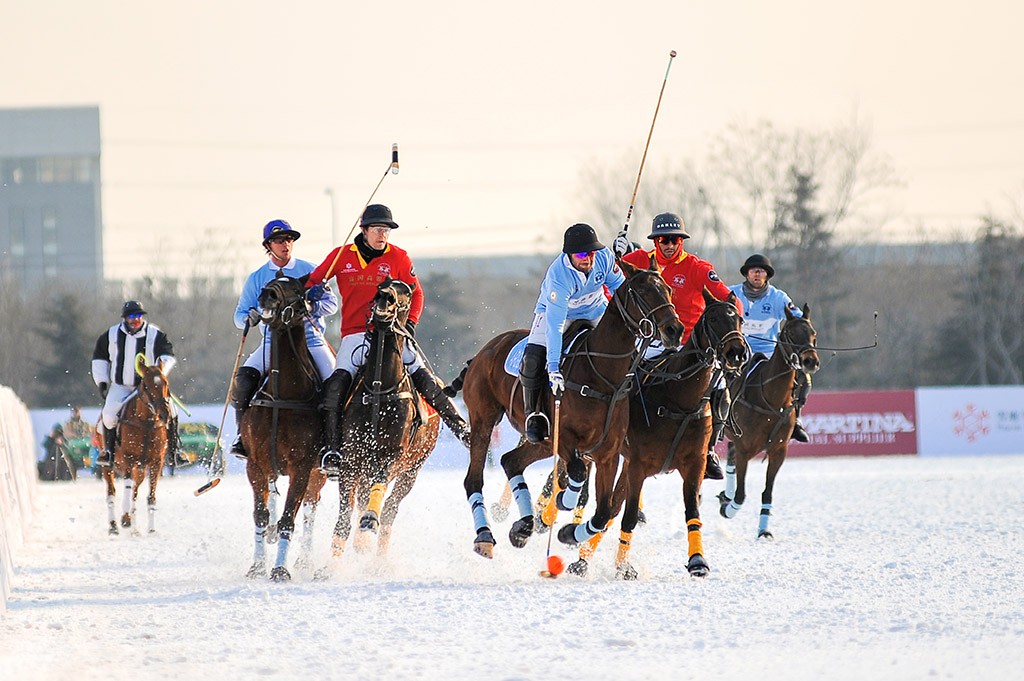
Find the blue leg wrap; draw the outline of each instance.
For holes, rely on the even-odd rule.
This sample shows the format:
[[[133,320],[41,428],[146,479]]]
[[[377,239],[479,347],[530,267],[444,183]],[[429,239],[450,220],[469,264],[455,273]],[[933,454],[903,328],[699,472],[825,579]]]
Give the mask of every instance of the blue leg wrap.
[[[521,517],[532,516],[533,514],[532,502],[529,490],[523,475],[518,475],[509,479],[509,484],[511,489]]]
[[[476,532],[478,533],[482,530],[489,527],[489,525],[486,514],[486,509],[483,495],[479,491],[470,495],[468,499],[470,504]]]

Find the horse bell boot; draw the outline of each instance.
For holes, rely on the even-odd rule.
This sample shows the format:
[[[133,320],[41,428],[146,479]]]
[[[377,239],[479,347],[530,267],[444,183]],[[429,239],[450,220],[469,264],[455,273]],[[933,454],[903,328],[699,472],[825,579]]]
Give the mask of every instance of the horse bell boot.
[[[323,427],[324,445],[321,451],[321,460],[320,467],[330,475],[339,475],[342,462],[340,451],[341,441],[341,428],[342,404],[350,389],[353,378],[351,374],[343,369],[338,369],[324,382],[324,395],[320,406],[323,411]]]
[[[231,448],[231,453],[244,460],[248,455],[241,440],[241,425],[242,417],[259,386],[261,375],[256,368],[242,366],[235,375],[234,388],[232,395],[232,402],[235,409],[236,419],[236,426],[239,433]]]
[[[438,413],[442,420],[467,449],[470,445],[470,428],[457,409],[447,394],[443,392],[444,386],[426,367],[421,367],[410,376],[416,389]]]

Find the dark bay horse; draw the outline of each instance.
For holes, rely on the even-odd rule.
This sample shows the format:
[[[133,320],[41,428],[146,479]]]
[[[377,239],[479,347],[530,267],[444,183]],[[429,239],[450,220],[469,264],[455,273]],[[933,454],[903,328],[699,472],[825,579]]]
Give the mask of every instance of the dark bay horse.
[[[140,353],[135,359],[135,370],[142,379],[133,395],[126,401],[119,423],[114,466],[102,468],[102,473],[106,486],[109,527],[109,534],[119,534],[114,509],[115,493],[114,472],[124,477],[124,496],[122,502],[121,526],[138,533],[135,517],[136,502],[140,486],[147,475],[149,480],[148,505],[148,532],[155,532],[156,490],[162,471],[167,444],[168,430],[171,415],[169,383],[159,364],[146,366],[146,357]]]
[[[639,335],[650,341],[657,332],[667,348],[678,347],[683,328],[672,306],[669,289],[653,259],[649,271],[621,262],[626,281],[618,288],[599,323],[571,349],[562,366],[567,389],[561,400],[561,418],[558,455],[566,462],[575,497],[586,478],[586,461],[592,461],[596,471],[595,496],[598,505],[594,516],[586,525],[575,523],[563,526],[558,534],[560,541],[572,545],[585,541],[604,529],[611,515],[612,488],[618,467],[618,460],[629,417],[627,399],[636,352],[635,341]],[[482,491],[484,471],[492,430],[504,415],[523,434],[525,417],[519,377],[507,374],[503,365],[512,347],[529,333],[523,329],[502,333],[484,345],[451,387],[456,389],[461,385],[471,424],[470,462],[464,484],[476,527],[475,552],[491,559],[495,540],[488,524]],[[528,465],[552,455],[550,442],[533,444],[525,441],[500,458],[521,515],[514,523],[508,535],[513,546],[523,547],[534,530],[534,515],[529,491],[522,474]],[[559,496],[560,508],[569,509],[577,504],[573,494]]]
[[[796,417],[792,398],[797,372],[815,373],[821,364],[815,347],[816,333],[811,323],[810,308],[805,304],[802,309],[803,317],[797,317],[787,310],[775,349],[769,359],[760,354],[754,355],[729,387],[732,398],[732,410],[730,420],[726,427],[726,435],[729,439],[725,490],[718,495],[721,516],[728,518],[734,517],[745,500],[745,480],[749,461],[761,451],[767,452],[768,464],[759,521],[758,538],[773,538],[768,526],[775,478],[785,459]]]
[[[699,505],[700,491],[712,429],[709,396],[723,369],[727,372],[737,372],[747,355],[747,346],[742,333],[742,318],[738,312],[734,293],[725,301],[719,301],[704,290],[706,308],[685,345],[677,352],[668,352],[640,365],[640,388],[631,394],[629,428],[622,454],[625,460],[613,500],[616,515],[624,499],[625,505],[616,560],[616,575],[624,579],[636,579],[638,573],[629,562],[632,533],[637,525],[642,488],[646,478],[676,470],[682,478],[688,541],[688,570],[691,575],[703,577],[710,571],[703,552]],[[569,572],[582,576],[602,536],[597,535],[581,547],[579,560],[569,566]]]
[[[254,562],[247,574],[251,578],[266,576],[266,535],[271,515],[268,505],[271,485],[281,476],[289,476],[288,491],[278,524],[278,548],[276,560],[270,576],[273,581],[288,581],[291,577],[285,564],[297,513],[306,493],[322,434],[321,418],[318,410],[320,380],[307,348],[305,325],[309,310],[304,295],[305,277],[297,279],[281,276],[266,284],[259,297],[260,314],[270,334],[270,361],[267,381],[256,394],[242,418],[238,428],[248,455],[247,476],[253,492],[255,535]]]
[[[437,442],[440,419],[413,388],[411,378],[401,359],[406,343],[414,342],[405,328],[413,290],[406,282],[389,278],[380,284],[372,305],[368,328],[365,361],[354,380],[342,414],[342,463],[339,481],[339,514],[332,541],[332,557],[339,558],[351,533],[352,515],[355,508],[363,511],[355,544],[358,550],[365,548],[370,536],[378,531],[378,554],[386,552],[399,504],[410,491],[422,467]]]

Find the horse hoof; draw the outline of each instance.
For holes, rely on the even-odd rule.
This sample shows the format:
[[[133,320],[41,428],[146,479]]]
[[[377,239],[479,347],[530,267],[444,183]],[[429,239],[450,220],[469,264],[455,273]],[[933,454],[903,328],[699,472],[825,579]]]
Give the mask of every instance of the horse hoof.
[[[579,543],[575,536],[575,529],[580,526],[577,524],[567,524],[560,528],[557,534],[557,537],[560,542],[568,546],[577,546]]]
[[[271,581],[276,582],[286,582],[291,581],[291,576],[288,570],[282,566],[277,566],[272,569],[270,576]]]
[[[532,534],[534,527],[534,517],[532,516],[525,516],[514,522],[509,532],[509,539],[512,545],[516,548],[523,548]]]
[[[770,540],[768,541],[774,540],[774,536],[770,531],[766,530],[760,530],[756,538],[760,539]]]
[[[491,505],[491,513],[496,522],[501,522],[507,519],[509,515],[508,508],[502,506],[497,502]]]
[[[359,531],[368,531],[373,533],[377,532],[379,525],[379,520],[376,514],[371,512],[366,512],[360,520]]]
[[[494,542],[478,542],[480,541],[474,543],[474,551],[476,554],[488,559],[493,559],[494,551]]]
[[[325,566],[320,568],[319,568],[314,572],[312,577],[313,581],[318,582],[324,582],[329,581],[332,575],[332,572],[329,567]]]
[[[687,567],[689,574],[694,577],[705,577],[710,571],[710,567],[701,554],[695,554],[690,557]]]
[[[588,562],[582,558],[566,566],[566,570],[568,573],[582,578],[586,576],[588,569]]]
[[[156,532],[155,528],[152,528],[148,530],[148,533],[151,534],[151,535],[156,533]]]
[[[269,544],[276,544],[278,540],[279,536],[279,532],[277,524],[273,524],[268,526],[265,535],[265,541]]]
[[[723,490],[715,497],[719,501],[720,507],[720,515],[725,518],[730,518],[727,514],[727,508],[732,499],[729,498]]]
[[[543,534],[549,531],[550,527],[544,522],[542,513],[537,513],[534,517],[535,533],[539,534]]]
[[[626,581],[636,581],[638,578],[638,572],[629,563],[625,563],[616,566],[616,578]]]
[[[124,516],[121,520],[121,527],[125,528],[129,528],[132,526],[131,519],[129,516]]]
[[[640,527],[646,525],[648,521],[646,515],[642,510],[638,510],[637,519],[637,523],[636,527]]]
[[[117,525],[115,521],[111,521],[108,531],[108,535],[119,535],[119,531]]]
[[[300,557],[294,562],[294,568],[297,572],[304,573],[308,573],[313,571],[312,561],[307,557]]]
[[[255,562],[250,568],[246,574],[246,578],[253,579],[264,578],[267,574],[266,566],[260,562]]]

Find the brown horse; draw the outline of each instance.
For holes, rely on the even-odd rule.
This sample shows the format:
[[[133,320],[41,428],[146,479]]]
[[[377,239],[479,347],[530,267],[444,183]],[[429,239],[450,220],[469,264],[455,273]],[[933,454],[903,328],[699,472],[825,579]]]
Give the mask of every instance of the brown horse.
[[[122,502],[121,526],[138,533],[135,517],[136,504],[139,488],[147,474],[149,479],[148,508],[148,532],[155,532],[156,488],[162,472],[171,416],[169,383],[159,364],[147,366],[145,356],[140,353],[135,359],[135,369],[141,380],[136,390],[125,403],[119,423],[114,466],[102,468],[102,473],[106,486],[109,527],[109,534],[119,534],[114,509],[115,493],[114,472],[124,477],[124,496]]]
[[[721,516],[733,518],[745,500],[745,481],[749,460],[762,451],[767,452],[768,464],[759,521],[758,538],[771,539],[773,535],[768,529],[775,478],[785,459],[796,417],[792,398],[797,372],[815,373],[821,364],[815,347],[816,333],[811,323],[810,308],[805,304],[802,309],[803,317],[797,317],[787,310],[775,349],[769,359],[758,353],[753,356],[736,379],[730,382],[729,389],[733,399],[731,416],[725,432],[729,440],[725,490],[718,495]]]
[[[573,546],[603,531],[611,515],[612,487],[618,467],[618,460],[629,417],[627,400],[636,354],[635,340],[639,335],[650,341],[657,331],[667,348],[678,347],[683,330],[671,302],[670,292],[653,260],[649,271],[621,262],[626,280],[616,291],[600,322],[571,350],[562,365],[567,389],[562,397],[558,455],[566,462],[569,474],[569,491],[558,496],[560,508],[573,508],[586,476],[586,461],[592,461],[596,471],[595,496],[598,505],[594,516],[587,524],[567,524],[557,533],[560,541]],[[470,462],[464,484],[476,527],[475,552],[485,557],[493,557],[494,538],[488,524],[482,491],[484,466],[493,429],[504,415],[523,434],[525,417],[519,377],[507,374],[503,365],[511,349],[528,334],[522,329],[503,333],[486,343],[451,387],[457,390],[461,384],[471,424]],[[513,546],[524,547],[535,526],[529,490],[522,475],[528,465],[552,455],[551,444],[523,442],[500,458],[521,515],[513,524],[508,535]]]
[[[407,283],[389,278],[380,284],[372,305],[368,328],[365,360],[354,381],[353,389],[346,401],[342,417],[342,463],[339,481],[339,513],[332,540],[332,556],[337,559],[343,552],[350,534],[354,509],[362,509],[355,545],[358,551],[364,549],[371,535],[378,532],[378,555],[387,552],[392,526],[400,503],[409,492],[437,440],[440,420],[416,391],[402,360],[405,344],[415,342],[405,329],[413,290]],[[391,491],[384,500],[390,483]]]
[[[321,418],[318,411],[319,397],[319,376],[307,349],[305,323],[308,316],[308,305],[304,296],[305,279],[280,276],[267,284],[259,295],[260,314],[270,334],[270,367],[267,380],[243,414],[239,428],[245,448],[249,453],[247,460],[247,476],[253,492],[255,536],[254,561],[247,574],[251,578],[266,576],[266,535],[271,515],[268,505],[271,485],[282,475],[289,477],[288,491],[277,527],[278,555],[269,577],[274,581],[288,581],[291,576],[286,566],[287,556],[298,510],[306,493],[322,434]]]
[[[633,530],[637,527],[642,488],[646,478],[676,470],[683,479],[683,495],[688,533],[689,558],[687,568],[691,575],[704,577],[710,569],[703,555],[699,501],[711,431],[710,393],[721,376],[721,371],[736,372],[746,358],[747,346],[742,333],[742,318],[737,311],[736,296],[732,293],[726,301],[719,301],[704,290],[706,308],[685,345],[677,352],[666,353],[640,365],[640,388],[631,395],[629,428],[623,453],[625,461],[614,495],[615,514],[625,499],[616,564],[616,575],[627,580],[637,578],[637,572],[628,560]],[[582,576],[601,538],[599,534],[581,547],[579,560],[568,566],[568,572]]]

